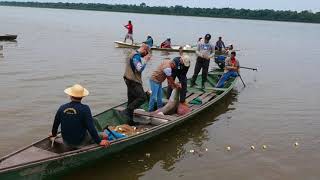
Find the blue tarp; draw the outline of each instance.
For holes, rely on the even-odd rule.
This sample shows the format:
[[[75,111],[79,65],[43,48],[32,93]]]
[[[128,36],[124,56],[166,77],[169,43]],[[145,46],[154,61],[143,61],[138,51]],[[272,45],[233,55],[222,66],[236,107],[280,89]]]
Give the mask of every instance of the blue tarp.
[[[105,132],[108,136],[108,139],[109,141],[121,138],[128,137],[122,134],[112,130],[113,134],[117,137],[116,138],[107,130],[105,130]]]

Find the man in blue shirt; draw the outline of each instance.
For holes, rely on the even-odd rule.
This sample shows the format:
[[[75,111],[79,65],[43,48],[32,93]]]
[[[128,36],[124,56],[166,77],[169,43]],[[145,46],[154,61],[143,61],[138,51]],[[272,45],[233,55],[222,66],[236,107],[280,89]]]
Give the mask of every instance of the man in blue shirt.
[[[125,72],[123,77],[125,82],[127,86],[127,98],[128,96],[127,108],[121,113],[124,115],[128,118],[128,124],[130,125],[134,125],[133,117],[134,109],[136,109],[140,107],[147,99],[146,95],[143,89],[142,82],[142,76],[141,78],[142,72],[146,66],[146,61],[147,63],[150,59],[149,50],[150,50],[149,46],[147,44],[143,43],[141,47],[136,51],[131,54],[127,59],[126,62]],[[144,61],[141,61],[143,57]]]
[[[108,137],[104,136],[102,140],[98,134],[97,130],[96,130],[93,122],[93,118],[89,106],[81,103],[82,98],[89,94],[88,90],[84,88],[79,84],[75,84],[75,85],[71,87],[64,90],[64,92],[70,96],[71,102],[65,104],[60,107],[57,112],[55,116],[54,123],[52,129],[51,137],[56,137],[59,125],[61,125],[61,132],[64,144],[70,147],[75,148],[79,148],[89,142],[88,139],[93,139],[95,143],[99,144],[101,146],[108,146],[111,144],[105,139]],[[89,138],[89,133],[92,138]]]

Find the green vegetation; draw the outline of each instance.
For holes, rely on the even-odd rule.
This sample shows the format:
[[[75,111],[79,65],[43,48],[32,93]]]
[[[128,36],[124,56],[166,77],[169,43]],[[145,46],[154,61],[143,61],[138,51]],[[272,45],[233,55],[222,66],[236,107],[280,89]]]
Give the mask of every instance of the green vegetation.
[[[156,6],[150,7],[143,3],[139,5],[115,5],[95,3],[50,3],[28,2],[12,2],[4,1],[0,3],[1,6],[13,6],[30,7],[47,8],[70,9],[89,10],[104,11],[127,12],[135,13],[158,14],[174,15],[191,16],[211,17],[226,18],[253,19],[260,20],[287,21],[297,22],[320,23],[320,12],[315,13],[307,11],[298,12],[294,11],[289,11],[261,10],[238,9],[228,8],[194,8],[179,6],[164,7],[160,6]]]

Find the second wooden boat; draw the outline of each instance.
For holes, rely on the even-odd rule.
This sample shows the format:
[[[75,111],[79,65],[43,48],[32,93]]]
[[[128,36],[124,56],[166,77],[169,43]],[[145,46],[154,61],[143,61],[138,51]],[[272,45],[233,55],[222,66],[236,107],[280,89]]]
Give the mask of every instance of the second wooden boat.
[[[116,45],[116,47],[123,48],[132,48],[136,49],[140,47],[142,45],[139,43],[134,43],[134,44],[122,42],[123,41],[114,41],[114,42]],[[179,48],[182,47],[178,45],[173,45],[172,48],[160,48],[159,46],[155,46],[151,47],[152,50],[161,51],[175,52],[179,52]],[[182,46],[183,49],[183,52],[195,53],[196,49],[197,48],[193,47],[186,45],[187,46]]]
[[[7,34],[3,35],[0,35],[0,41],[12,41],[16,39],[17,37],[17,35],[14,35]]]

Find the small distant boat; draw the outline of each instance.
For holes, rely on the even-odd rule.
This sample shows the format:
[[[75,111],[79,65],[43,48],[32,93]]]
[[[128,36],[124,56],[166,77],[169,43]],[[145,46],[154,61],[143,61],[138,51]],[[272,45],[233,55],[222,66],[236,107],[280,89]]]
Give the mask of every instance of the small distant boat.
[[[160,48],[160,46],[154,46],[150,48],[153,50],[161,51],[174,52],[179,52],[179,48],[181,47],[183,48],[183,52],[195,53],[196,49],[195,47],[191,47],[190,45],[181,46],[177,45],[173,45],[172,48]],[[114,43],[118,46],[116,47],[123,48],[139,48],[141,45],[141,43],[134,43],[134,44],[122,42],[123,41],[114,41]]]
[[[17,37],[17,35],[14,35],[7,34],[3,35],[0,35],[0,41],[12,41],[16,39]]]

